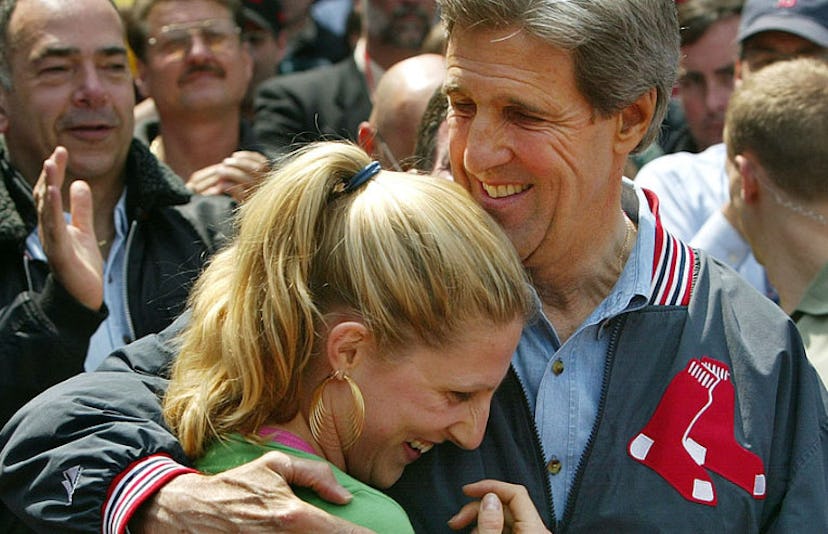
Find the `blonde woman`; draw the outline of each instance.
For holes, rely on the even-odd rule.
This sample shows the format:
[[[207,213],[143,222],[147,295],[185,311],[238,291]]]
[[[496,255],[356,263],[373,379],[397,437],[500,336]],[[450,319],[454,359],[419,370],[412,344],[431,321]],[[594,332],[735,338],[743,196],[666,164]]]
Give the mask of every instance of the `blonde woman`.
[[[447,440],[471,449],[482,441],[492,395],[504,376],[532,303],[524,271],[508,239],[494,222],[458,187],[449,181],[381,170],[361,149],[346,143],[320,143],[304,148],[282,165],[241,208],[237,239],[215,258],[195,286],[191,299],[192,317],[180,340],[181,346],[164,403],[164,416],[187,452],[204,472],[226,471],[274,449],[299,457],[326,459],[354,498],[346,506],[332,506],[309,491],[295,488],[299,496],[339,516],[379,532],[405,532],[413,530],[401,506],[377,490],[392,486],[405,468],[436,444]],[[508,518],[522,515],[521,506],[530,508],[529,520],[539,522],[530,503],[512,498],[512,488],[501,490]],[[486,489],[498,494],[498,483],[487,483]]]

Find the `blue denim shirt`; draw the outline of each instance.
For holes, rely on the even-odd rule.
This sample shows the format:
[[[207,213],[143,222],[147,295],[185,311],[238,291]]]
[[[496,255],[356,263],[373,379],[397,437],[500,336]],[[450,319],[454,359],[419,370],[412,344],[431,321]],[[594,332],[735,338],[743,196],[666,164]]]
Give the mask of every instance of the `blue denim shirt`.
[[[637,238],[632,252],[613,290],[566,342],[561,344],[553,326],[542,312],[538,301],[538,312],[526,325],[513,360],[514,367],[526,390],[530,408],[533,413],[547,464],[554,460],[560,463],[560,471],[555,474],[548,470],[557,521],[563,518],[568,496],[576,475],[577,469],[596,420],[609,341],[609,333],[605,326],[608,320],[627,310],[637,309],[646,305],[649,299],[653,267],[655,219],[648,209],[646,201],[638,189],[640,205]]]

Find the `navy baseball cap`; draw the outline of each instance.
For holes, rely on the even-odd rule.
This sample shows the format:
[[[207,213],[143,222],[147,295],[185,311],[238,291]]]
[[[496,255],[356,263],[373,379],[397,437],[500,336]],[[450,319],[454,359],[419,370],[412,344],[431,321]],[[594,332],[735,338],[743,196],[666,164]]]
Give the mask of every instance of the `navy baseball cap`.
[[[747,0],[743,6],[738,37],[739,42],[764,31],[781,31],[801,37],[828,49],[828,0]]]
[[[266,30],[270,30],[274,35],[278,35],[282,28],[283,20],[283,14],[281,0],[243,0],[243,14],[246,26],[250,25],[256,27]]]

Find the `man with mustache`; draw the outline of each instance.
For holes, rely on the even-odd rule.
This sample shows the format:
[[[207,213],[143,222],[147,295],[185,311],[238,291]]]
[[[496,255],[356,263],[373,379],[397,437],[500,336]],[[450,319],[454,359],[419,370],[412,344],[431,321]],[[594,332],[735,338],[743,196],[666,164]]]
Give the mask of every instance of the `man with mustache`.
[[[252,73],[252,58],[241,41],[242,7],[240,0],[140,0],[133,4],[128,20],[128,34],[130,46],[137,56],[138,86],[154,103],[160,121],[149,123],[145,134],[152,152],[184,179],[189,189],[200,194],[228,194],[241,201],[262,176],[268,165],[248,123],[242,120],[241,109]]]
[[[256,96],[254,130],[259,140],[274,154],[284,153],[298,145],[322,139],[343,138],[357,141],[359,124],[369,118],[372,106],[372,95],[380,78],[391,65],[417,54],[432,25],[435,12],[435,0],[362,0],[362,29],[353,54],[339,63],[287,76],[280,76],[263,83]]]
[[[183,308],[190,284],[227,232],[233,202],[225,197],[197,198],[139,142],[132,139],[134,95],[121,20],[114,6],[106,0],[1,0],[0,5],[0,128],[6,147],[0,147],[0,357],[0,425],[35,394],[79,372],[93,370],[113,350],[137,338],[165,328]]]

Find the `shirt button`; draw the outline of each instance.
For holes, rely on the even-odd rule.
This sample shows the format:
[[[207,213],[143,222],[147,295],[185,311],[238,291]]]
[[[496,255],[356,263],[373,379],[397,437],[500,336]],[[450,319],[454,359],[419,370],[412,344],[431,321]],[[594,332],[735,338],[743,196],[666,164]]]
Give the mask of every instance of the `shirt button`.
[[[552,366],[552,371],[556,376],[562,374],[564,370],[564,364],[562,360],[561,359],[557,359],[553,361]]]
[[[547,464],[547,469],[549,473],[553,475],[557,475],[561,471],[562,465],[561,461],[557,457],[553,456]]]

